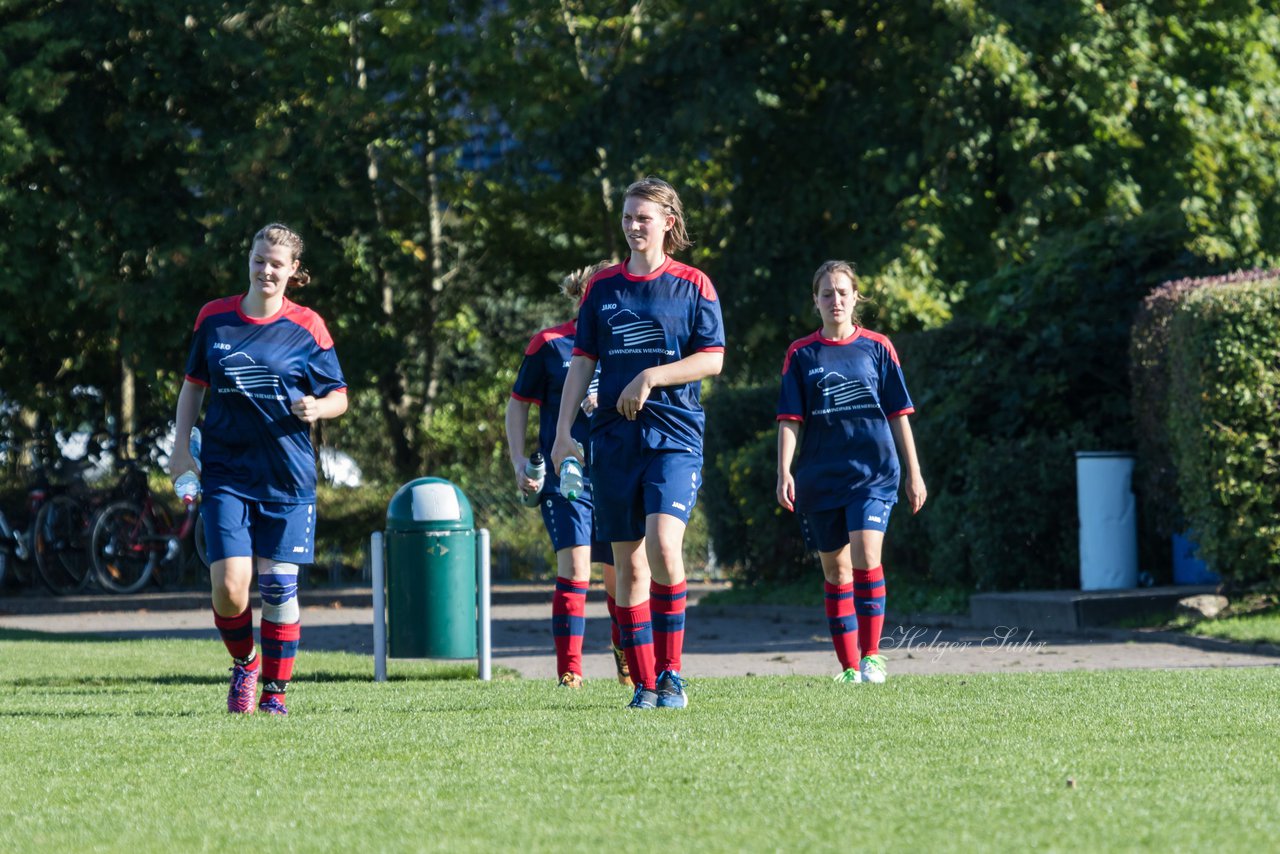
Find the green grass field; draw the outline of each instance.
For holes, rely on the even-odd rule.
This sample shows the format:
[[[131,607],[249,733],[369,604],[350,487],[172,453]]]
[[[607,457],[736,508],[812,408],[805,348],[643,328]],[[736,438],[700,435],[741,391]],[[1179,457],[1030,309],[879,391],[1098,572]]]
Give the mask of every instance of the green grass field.
[[[1280,835],[1275,786],[1280,707],[1275,668],[894,678],[883,686],[842,686],[821,678],[693,680],[686,712],[627,713],[621,687],[597,680],[578,693],[557,689],[548,682],[499,679],[487,685],[467,678],[473,667],[392,661],[392,681],[374,685],[369,657],[313,652],[300,655],[287,718],[228,716],[224,711],[226,659],[215,643],[186,641],[99,641],[0,631],[0,779],[0,851],[491,850],[608,850],[785,851],[923,848],[927,850],[1270,849]]]
[[[1259,643],[1280,644],[1280,607],[1274,606],[1249,613],[1240,613],[1208,620],[1195,621],[1182,628],[1186,633],[1207,637],[1218,638],[1243,643]]]

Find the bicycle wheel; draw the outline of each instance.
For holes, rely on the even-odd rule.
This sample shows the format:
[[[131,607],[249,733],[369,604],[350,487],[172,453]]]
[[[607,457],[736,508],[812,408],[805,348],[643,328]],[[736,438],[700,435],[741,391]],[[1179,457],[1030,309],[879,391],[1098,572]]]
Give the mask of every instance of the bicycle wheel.
[[[162,538],[157,538],[153,521],[141,508],[129,501],[118,501],[107,506],[98,515],[93,528],[90,551],[97,580],[106,590],[117,593],[133,593],[142,588],[151,578],[159,561]]]
[[[207,577],[209,566],[209,561],[207,555],[205,530],[202,518],[198,517],[195,522],[193,539],[196,553]]]
[[[156,540],[156,546],[159,556],[150,580],[159,590],[179,586],[184,569],[181,543],[176,536],[171,536],[168,541]],[[149,512],[154,529],[159,532],[172,532],[176,531],[169,513],[163,503],[153,503]]]
[[[210,585],[209,566],[208,568],[203,521],[197,512],[190,537],[183,540],[183,547],[179,559],[181,566],[181,574],[179,582],[183,589],[208,590]]]
[[[66,595],[78,592],[88,583],[91,575],[91,563],[87,550],[89,520],[83,506],[75,499],[66,495],[59,495],[50,500],[41,507],[36,517],[34,549],[38,571],[46,587],[56,595]]]

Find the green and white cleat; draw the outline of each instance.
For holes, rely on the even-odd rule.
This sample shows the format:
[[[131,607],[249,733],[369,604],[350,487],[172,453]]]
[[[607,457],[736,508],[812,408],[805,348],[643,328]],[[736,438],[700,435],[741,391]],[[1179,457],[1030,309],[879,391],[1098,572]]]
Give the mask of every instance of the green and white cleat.
[[[856,684],[863,681],[862,675],[859,669],[851,667],[845,670],[840,674],[834,677],[834,681],[840,683]]]
[[[882,655],[875,654],[862,657],[860,665],[861,677],[862,681],[879,684],[885,682],[887,677],[886,660]]]

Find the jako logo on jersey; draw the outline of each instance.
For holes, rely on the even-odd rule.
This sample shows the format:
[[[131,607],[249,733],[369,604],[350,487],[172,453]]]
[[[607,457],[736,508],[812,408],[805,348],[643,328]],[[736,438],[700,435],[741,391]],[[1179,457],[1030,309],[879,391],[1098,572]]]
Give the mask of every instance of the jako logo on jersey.
[[[211,346],[216,350],[222,350],[229,351],[232,349],[230,344],[222,342],[216,342]]]
[[[306,549],[302,546],[294,546],[292,550],[294,554],[295,553],[305,553]]]
[[[881,516],[869,515],[867,518],[868,521],[879,523],[883,521]]]
[[[672,502],[671,506],[677,509],[682,511],[686,511],[686,505],[678,502]]]
[[[259,395],[264,392],[277,391],[282,381],[265,367],[257,364],[250,356],[242,352],[235,352],[219,361],[228,377],[233,381],[236,389],[247,394]]]
[[[610,317],[607,321],[615,333],[621,335],[623,346],[629,348],[665,342],[665,336],[661,328],[656,321],[643,319],[630,310],[621,310]]]
[[[806,376],[812,376],[816,374],[823,373],[825,370],[825,368],[820,366],[811,369],[807,372]]]
[[[874,396],[864,383],[856,379],[848,379],[835,371],[824,376],[817,384],[832,405],[839,406],[857,402],[875,403]]]
[[[611,303],[609,304],[605,304],[602,306],[602,310],[614,310],[618,308],[618,303]]]

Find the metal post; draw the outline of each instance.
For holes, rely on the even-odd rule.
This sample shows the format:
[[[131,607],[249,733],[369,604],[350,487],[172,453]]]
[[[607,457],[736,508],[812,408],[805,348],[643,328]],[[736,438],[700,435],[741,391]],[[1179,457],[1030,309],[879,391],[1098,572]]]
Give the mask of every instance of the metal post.
[[[383,536],[383,532],[375,532],[371,535],[370,546],[370,561],[372,578],[373,616],[374,678],[376,682],[383,682],[387,680],[386,667],[386,644],[387,636],[385,618],[385,578]]]
[[[478,530],[477,543],[477,598],[478,676],[481,681],[491,681],[491,621],[490,608],[491,596],[490,579],[491,575],[490,560],[490,531],[483,528]]]

